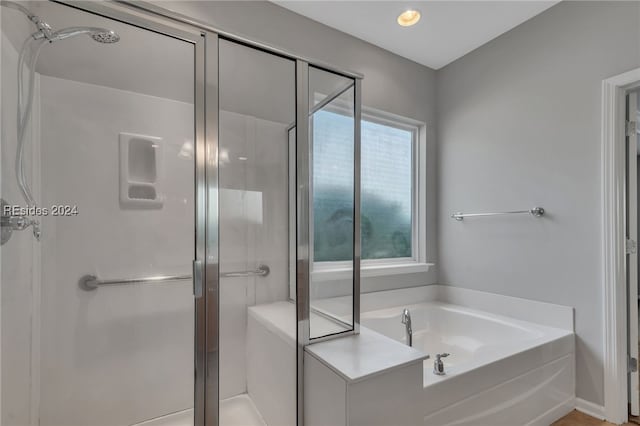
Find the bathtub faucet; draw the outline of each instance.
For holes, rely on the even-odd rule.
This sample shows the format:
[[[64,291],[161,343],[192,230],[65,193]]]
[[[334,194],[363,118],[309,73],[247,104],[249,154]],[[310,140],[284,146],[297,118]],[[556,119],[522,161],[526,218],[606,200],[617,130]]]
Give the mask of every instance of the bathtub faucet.
[[[408,309],[406,307],[403,311],[401,318],[401,322],[405,325],[406,336],[406,340],[409,346],[412,346],[412,326],[411,315]]]
[[[445,369],[444,364],[441,358],[444,358],[449,356],[451,354],[447,353],[443,353],[441,354],[435,354],[436,358],[434,362],[434,366],[433,373],[436,375],[445,375]]]

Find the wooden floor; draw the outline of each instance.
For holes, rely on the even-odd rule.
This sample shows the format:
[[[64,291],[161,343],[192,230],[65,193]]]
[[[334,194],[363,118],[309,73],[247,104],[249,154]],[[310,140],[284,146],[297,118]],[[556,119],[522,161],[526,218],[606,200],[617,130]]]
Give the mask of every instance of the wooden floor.
[[[613,426],[613,424],[608,422],[603,421],[589,416],[583,413],[574,410],[574,411],[563,418],[552,424],[552,426]],[[635,426],[630,423],[626,423],[626,424],[622,426]]]

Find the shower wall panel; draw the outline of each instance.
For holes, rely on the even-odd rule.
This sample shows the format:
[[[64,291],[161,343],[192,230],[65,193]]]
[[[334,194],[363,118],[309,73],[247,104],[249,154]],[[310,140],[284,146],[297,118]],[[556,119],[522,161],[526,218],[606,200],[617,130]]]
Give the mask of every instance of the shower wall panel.
[[[34,311],[37,298],[34,276],[39,271],[33,266],[37,258],[38,246],[33,244],[32,233],[28,230],[23,232],[14,232],[9,242],[1,248],[1,317],[2,378],[2,415],[0,425],[30,425],[32,391],[32,352],[37,343],[32,340],[32,330],[35,325]],[[2,196],[9,204],[24,205],[16,183],[14,168],[17,136],[16,132],[17,100],[17,66],[20,44],[30,33],[30,28],[19,13],[11,10],[5,11],[3,7],[2,18],[1,58],[2,116],[1,134],[2,146],[0,153]],[[35,110],[32,123],[25,136],[25,155],[29,158],[33,158],[33,149],[37,136],[37,127],[38,111]],[[26,174],[30,175],[33,169],[28,167]],[[36,83],[36,100],[38,95],[38,84]],[[34,189],[38,191],[37,182]]]
[[[220,254],[221,272],[252,270],[262,263],[270,267],[270,275],[263,277],[245,277],[221,278],[220,283],[220,351],[220,364],[225,367],[220,369],[220,395],[222,399],[247,392],[246,373],[247,308],[254,305],[286,300],[288,295],[288,167],[286,125],[233,112],[220,111],[220,139],[221,143],[220,164]]]
[[[191,281],[180,281],[102,287],[91,293],[78,288],[78,279],[85,274],[94,274],[103,279],[132,278],[159,275],[190,274],[194,248],[193,104],[67,80],[42,76],[41,114],[42,154],[42,205],[61,204],[78,205],[78,216],[43,219],[41,398],[40,421],[42,425],[102,425],[131,424],[193,407],[193,302]],[[119,205],[119,149],[118,136],[122,132],[163,137],[164,203],[161,209],[127,209]]]

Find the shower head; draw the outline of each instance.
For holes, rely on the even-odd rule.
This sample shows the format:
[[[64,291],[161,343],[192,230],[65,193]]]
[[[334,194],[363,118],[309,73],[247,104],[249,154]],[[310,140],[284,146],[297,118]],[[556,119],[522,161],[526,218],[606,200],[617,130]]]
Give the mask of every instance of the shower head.
[[[52,42],[62,40],[82,34],[87,34],[94,40],[100,43],[110,44],[118,42],[120,40],[120,36],[115,31],[97,27],[70,27],[55,32],[49,41]]]
[[[31,36],[37,40],[45,39],[50,42],[61,40],[81,34],[88,34],[96,41],[100,43],[109,44],[115,43],[119,41],[120,37],[115,31],[97,27],[72,27],[53,32],[51,26],[32,13],[26,8],[17,2],[8,0],[0,0],[0,6],[3,6],[18,10],[26,15],[28,19],[34,23],[38,30]]]
[[[89,35],[96,41],[100,43],[109,44],[118,42],[120,40],[120,36],[114,31],[110,30],[103,30],[105,31],[94,32]]]

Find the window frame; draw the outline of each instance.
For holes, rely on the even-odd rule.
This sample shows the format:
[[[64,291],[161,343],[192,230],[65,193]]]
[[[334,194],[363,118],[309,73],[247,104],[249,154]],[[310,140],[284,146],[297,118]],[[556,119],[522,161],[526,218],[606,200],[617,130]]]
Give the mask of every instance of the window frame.
[[[361,113],[361,129],[364,121],[412,132],[412,256],[400,258],[361,259],[361,276],[370,277],[427,272],[433,264],[427,263],[426,258],[427,235],[426,222],[426,123],[371,108],[363,107]],[[318,262],[314,260],[311,264],[311,273],[314,281],[326,281],[351,278],[353,263],[350,259],[346,261],[324,261]],[[338,106],[327,110],[338,113],[342,112]]]

